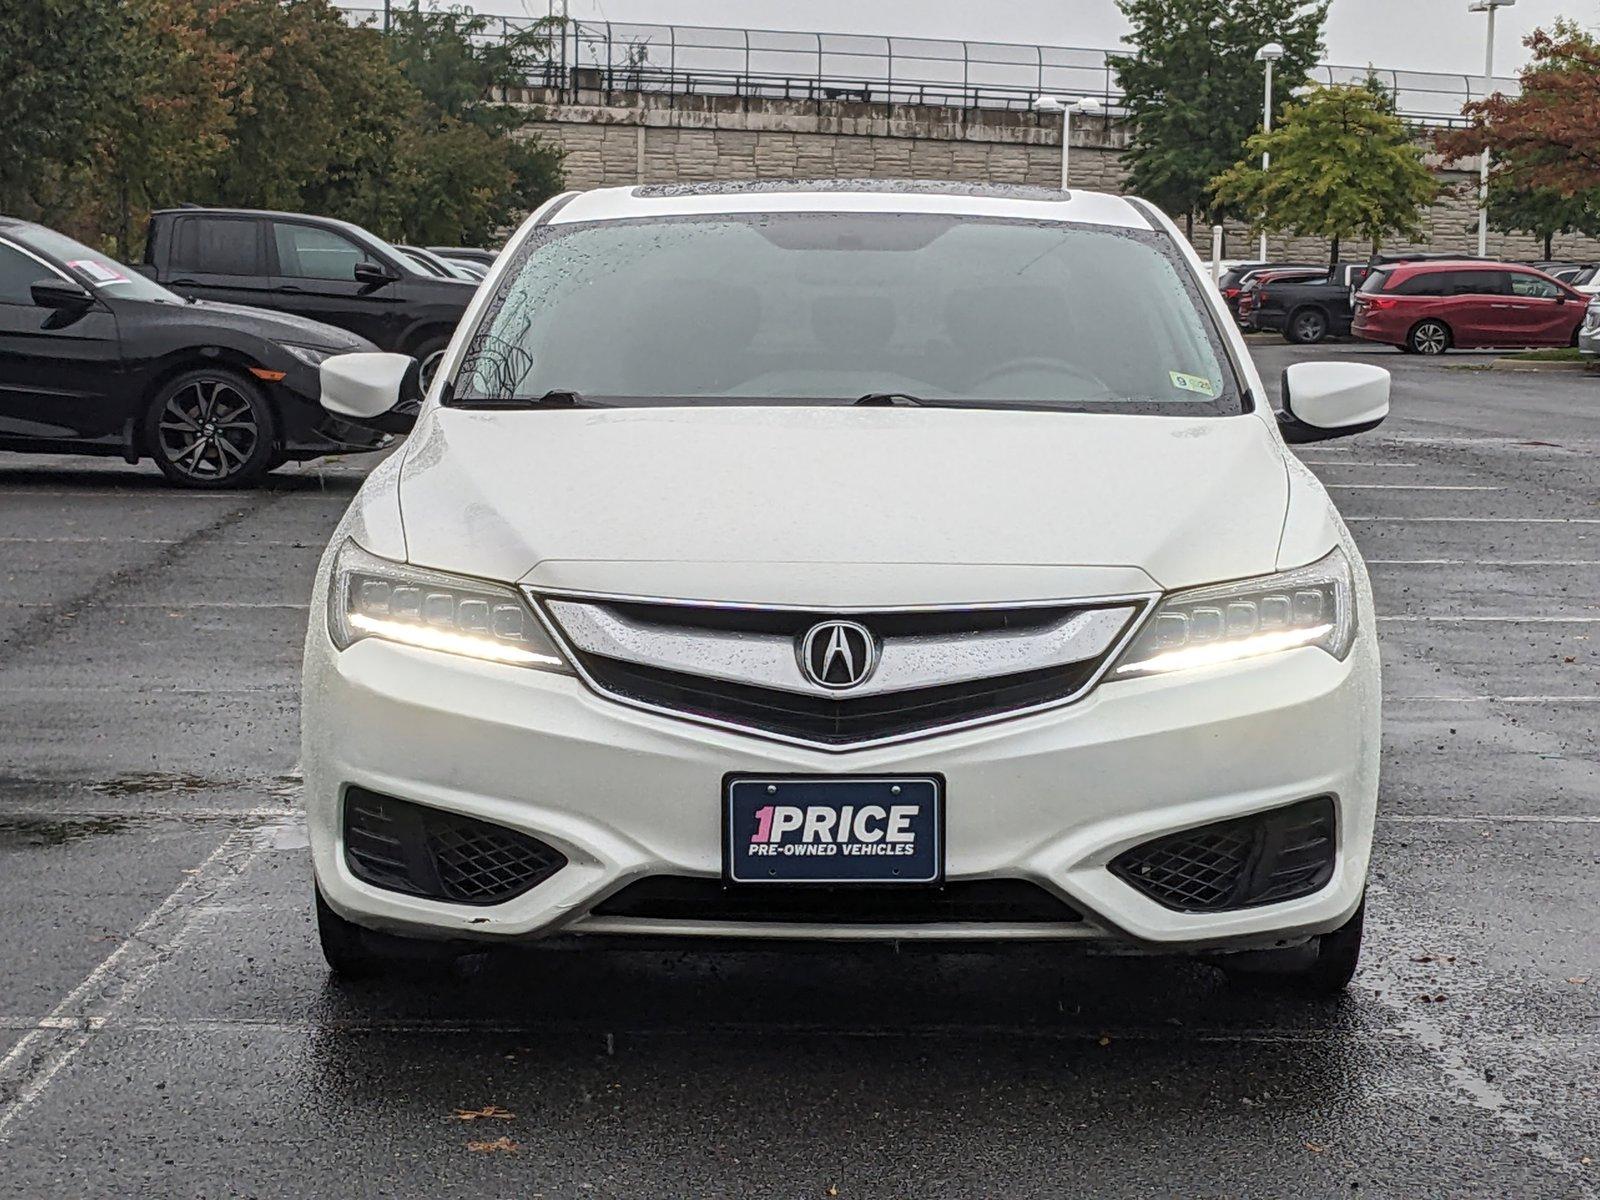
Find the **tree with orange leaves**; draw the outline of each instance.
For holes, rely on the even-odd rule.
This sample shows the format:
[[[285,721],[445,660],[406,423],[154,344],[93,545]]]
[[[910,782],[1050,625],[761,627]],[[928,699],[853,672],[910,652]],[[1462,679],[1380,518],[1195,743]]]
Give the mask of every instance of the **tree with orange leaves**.
[[[1571,21],[1559,20],[1551,30],[1536,30],[1526,41],[1533,58],[1521,74],[1521,95],[1497,94],[1466,106],[1463,111],[1469,122],[1465,128],[1443,131],[1435,138],[1438,151],[1451,158],[1473,157],[1487,145],[1493,152],[1491,183],[1508,190],[1553,192],[1567,198],[1600,191],[1600,40]]]

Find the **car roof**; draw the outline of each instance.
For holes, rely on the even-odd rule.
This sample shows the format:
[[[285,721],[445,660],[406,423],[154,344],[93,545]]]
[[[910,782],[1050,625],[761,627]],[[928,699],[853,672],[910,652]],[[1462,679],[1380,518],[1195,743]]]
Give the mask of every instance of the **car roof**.
[[[341,219],[316,214],[222,206],[185,205],[180,207],[159,209],[152,212],[152,216],[224,216],[282,220],[300,222],[310,221],[370,235],[363,227]]]
[[[1019,185],[979,184],[926,180],[862,179],[858,180],[772,180],[737,183],[676,184],[605,188],[577,193],[549,219],[555,224],[665,216],[799,212],[928,213],[960,216],[1065,221],[1147,230],[1154,228],[1150,219],[1126,198],[1100,193]]]
[[[1435,271],[1509,270],[1532,271],[1537,270],[1524,264],[1465,258],[1461,259],[1443,259],[1411,260],[1375,266],[1373,270],[1383,270],[1393,273],[1412,274]]]

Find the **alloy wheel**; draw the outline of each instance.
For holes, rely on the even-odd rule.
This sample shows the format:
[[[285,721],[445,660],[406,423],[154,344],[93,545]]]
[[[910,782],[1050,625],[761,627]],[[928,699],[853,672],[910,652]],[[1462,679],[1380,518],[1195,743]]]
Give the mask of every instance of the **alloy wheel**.
[[[1417,327],[1412,336],[1412,343],[1418,353],[1429,355],[1442,354],[1448,347],[1448,335],[1443,326],[1436,322],[1428,321]]]
[[[1312,311],[1299,314],[1295,319],[1296,340],[1307,344],[1321,341],[1325,333],[1325,320],[1320,313]]]
[[[163,408],[157,425],[161,454],[173,469],[194,481],[217,482],[236,476],[252,461],[262,436],[250,400],[231,381],[214,376],[189,380],[171,394]]]

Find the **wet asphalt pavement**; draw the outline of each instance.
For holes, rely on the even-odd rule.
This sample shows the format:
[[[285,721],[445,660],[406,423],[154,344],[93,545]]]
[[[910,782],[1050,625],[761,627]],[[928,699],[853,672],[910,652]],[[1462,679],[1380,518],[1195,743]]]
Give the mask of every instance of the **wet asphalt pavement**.
[[[1385,772],[1364,968],[1346,999],[1313,1003],[1241,994],[1205,966],[1020,951],[1003,954],[533,954],[435,980],[346,989],[331,987],[314,944],[305,838],[296,816],[298,667],[306,598],[318,553],[361,478],[354,461],[285,473],[262,492],[198,496],[167,490],[155,470],[81,459],[0,457],[0,1196],[970,1197],[1590,1197],[1600,1188],[1600,378],[1465,370],[1473,355],[1430,362],[1343,346],[1308,353],[1267,340],[1252,348],[1271,379],[1295,356],[1356,354],[1396,370],[1395,414],[1375,435],[1302,449],[1334,493],[1370,561],[1387,667]]]

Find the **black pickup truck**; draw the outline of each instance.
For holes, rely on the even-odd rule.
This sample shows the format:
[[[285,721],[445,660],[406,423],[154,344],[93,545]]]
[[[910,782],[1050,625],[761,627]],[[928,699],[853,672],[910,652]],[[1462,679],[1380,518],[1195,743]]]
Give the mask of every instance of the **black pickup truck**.
[[[425,387],[476,289],[476,283],[428,274],[391,245],[358,226],[331,218],[249,209],[187,207],[156,211],[150,219],[142,273],[179,295],[289,313],[340,327],[373,343],[382,350],[412,355],[421,362]]]
[[[1363,264],[1340,264],[1331,274],[1309,279],[1272,281],[1256,289],[1251,317],[1254,328],[1281,333],[1287,341],[1299,344],[1318,343],[1331,336],[1348,336],[1353,318],[1353,291],[1366,276],[1370,266]]]

